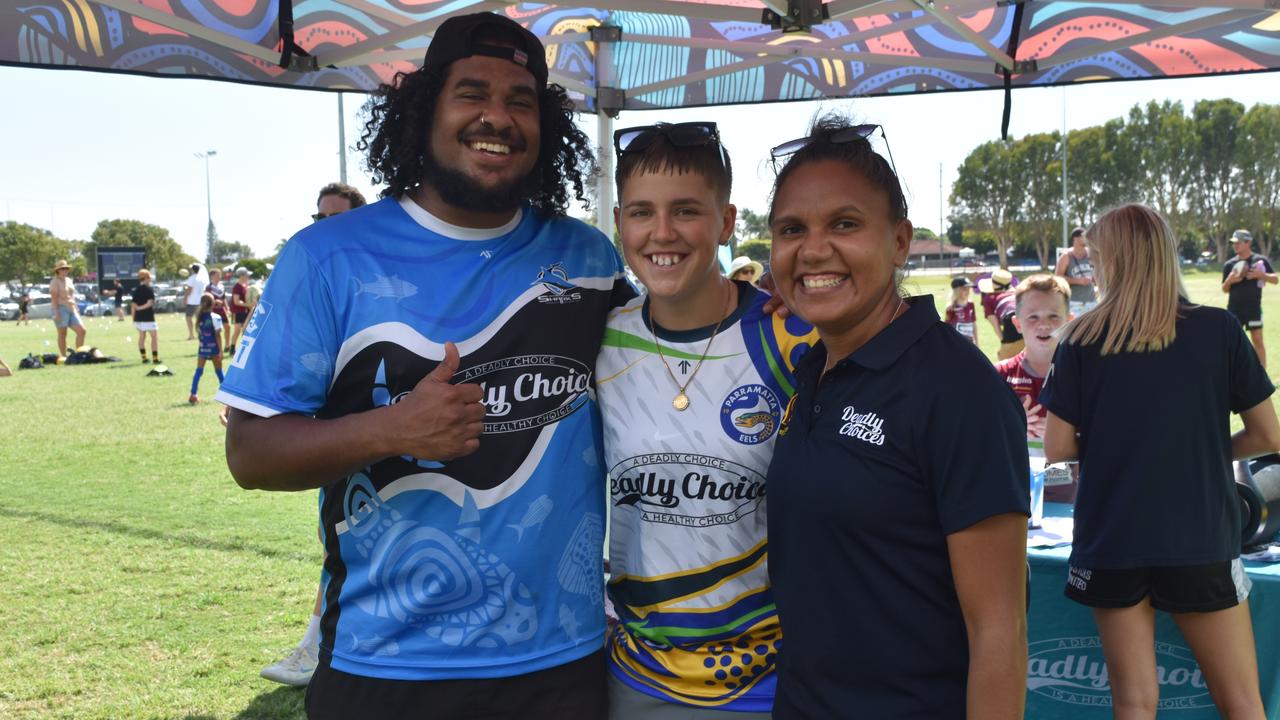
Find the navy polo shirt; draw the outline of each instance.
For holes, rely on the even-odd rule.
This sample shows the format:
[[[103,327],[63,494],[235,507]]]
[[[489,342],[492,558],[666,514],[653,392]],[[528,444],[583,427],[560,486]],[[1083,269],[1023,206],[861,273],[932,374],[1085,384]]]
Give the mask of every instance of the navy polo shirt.
[[[1246,410],[1267,399],[1275,390],[1236,319],[1221,308],[1186,306],[1175,323],[1175,340],[1159,352],[1100,354],[1100,344],[1060,344],[1039,402],[1051,412],[1078,429],[1080,468],[1071,563],[1082,568],[1121,568],[1207,564],[1232,560],[1239,555],[1241,540],[1239,501],[1232,474],[1229,415]]]
[[[784,638],[780,652],[774,718],[964,718],[969,654],[967,635],[952,576],[946,537],[990,517],[1007,513],[1029,514],[1025,412],[1011,390],[973,343],[940,321],[929,296],[909,299],[909,310],[818,381],[828,353],[821,342],[797,366],[797,392],[779,433],[768,475],[769,568]]]

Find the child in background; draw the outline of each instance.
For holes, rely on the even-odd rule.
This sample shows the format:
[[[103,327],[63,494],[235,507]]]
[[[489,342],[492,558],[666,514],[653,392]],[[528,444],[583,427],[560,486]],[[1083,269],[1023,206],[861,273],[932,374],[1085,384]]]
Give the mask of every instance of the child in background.
[[[1080,474],[1074,513],[1074,535],[1065,590],[1068,597],[1092,609],[1102,643],[1116,718],[1156,718],[1159,697],[1154,637],[1156,609],[1170,614],[1190,646],[1222,718],[1264,718],[1254,635],[1247,600],[1251,584],[1240,562],[1241,518],[1231,462],[1280,450],[1280,428],[1271,400],[1274,388],[1234,316],[1222,309],[1191,304],[1183,286],[1175,235],[1164,218],[1146,206],[1132,204],[1105,213],[1087,233],[1102,296],[1099,304],[1066,327],[1040,400],[1048,411],[1044,440],[1046,458],[1051,461],[1079,460]],[[1244,429],[1230,433],[1231,413],[1239,413]]]
[[[964,277],[956,277],[951,282],[952,293],[950,303],[945,311],[945,321],[961,334],[969,339],[976,345],[976,315],[974,303],[970,299],[970,281]]]
[[[20,325],[25,322],[28,325],[30,325],[30,321],[28,316],[28,312],[30,301],[29,293],[23,292],[19,299],[19,303],[20,315],[15,325]]]
[[[199,346],[197,364],[192,382],[191,391],[188,402],[193,405],[199,403],[198,388],[207,360],[212,360],[219,383],[223,382],[221,337],[222,325],[221,321],[214,311],[214,295],[205,292],[201,297],[196,323]]]
[[[1043,439],[1047,411],[1039,403],[1039,396],[1058,345],[1058,332],[1072,317],[1069,313],[1070,287],[1062,277],[1046,274],[1037,274],[1027,278],[1014,291],[1015,312],[1012,320],[1024,337],[1025,349],[1013,357],[996,363],[996,370],[1019,398],[1027,415],[1027,432],[1028,448],[1032,463],[1042,469],[1044,464]],[[1052,502],[1071,502],[1074,498],[1074,484],[1067,483],[1045,487],[1045,500]]]

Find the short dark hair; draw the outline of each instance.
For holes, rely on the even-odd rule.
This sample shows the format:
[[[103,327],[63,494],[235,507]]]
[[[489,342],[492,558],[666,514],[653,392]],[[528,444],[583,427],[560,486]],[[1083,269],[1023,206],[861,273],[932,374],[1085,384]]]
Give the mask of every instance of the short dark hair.
[[[316,203],[317,207],[324,197],[330,195],[338,195],[348,200],[352,209],[366,205],[366,200],[360,191],[353,187],[347,184],[339,182],[333,182],[324,186],[319,192]]]
[[[1077,237],[1084,236],[1086,232],[1084,228],[1080,227],[1076,227],[1071,233],[1070,237],[1073,241]]]
[[[794,170],[802,165],[820,161],[831,160],[844,163],[858,172],[887,194],[891,219],[897,221],[908,219],[908,207],[899,177],[888,162],[872,148],[869,141],[863,136],[848,142],[834,143],[830,141],[832,135],[856,125],[850,119],[838,113],[833,112],[822,116],[815,121],[808,134],[811,142],[790,156],[777,174],[772,191],[768,220],[772,221],[774,213],[773,202],[779,189]]]
[[[705,178],[713,188],[719,201],[728,204],[732,182],[732,170],[729,155],[718,142],[700,146],[674,147],[665,136],[659,136],[643,151],[625,152],[618,158],[615,179],[620,201],[627,180],[636,175],[646,173],[696,174]]]
[[[425,69],[398,73],[391,83],[380,85],[363,108],[368,120],[356,148],[367,153],[366,164],[374,183],[387,183],[379,196],[400,198],[422,183],[427,168],[431,129],[437,100],[444,87],[447,66],[438,71]],[[536,190],[529,200],[532,205],[548,215],[563,216],[569,207],[571,187],[574,198],[585,205],[595,165],[591,142],[574,122],[575,108],[563,87],[551,82],[538,91],[540,131],[539,155],[532,173]]]

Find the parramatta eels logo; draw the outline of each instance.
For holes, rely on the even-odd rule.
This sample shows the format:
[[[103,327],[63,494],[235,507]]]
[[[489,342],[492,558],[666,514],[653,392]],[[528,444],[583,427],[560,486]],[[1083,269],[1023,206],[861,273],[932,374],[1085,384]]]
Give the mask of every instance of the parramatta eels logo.
[[[1030,643],[1027,685],[1030,692],[1061,702],[1076,705],[1110,707],[1112,702],[1110,683],[1100,640],[1097,636],[1056,638]],[[1214,708],[1203,674],[1189,649],[1165,642],[1156,642],[1157,678],[1160,687],[1158,710]]]
[[[781,416],[781,404],[774,392],[764,385],[752,384],[738,387],[731,391],[722,403],[720,416],[722,427],[727,435],[738,443],[752,445],[764,442],[773,436]]]
[[[545,304],[564,304],[576,302],[582,299],[582,295],[575,286],[571,284],[566,270],[560,261],[547,266],[541,267],[536,279],[530,285],[540,284],[546,289],[547,293],[537,298],[538,302]]]

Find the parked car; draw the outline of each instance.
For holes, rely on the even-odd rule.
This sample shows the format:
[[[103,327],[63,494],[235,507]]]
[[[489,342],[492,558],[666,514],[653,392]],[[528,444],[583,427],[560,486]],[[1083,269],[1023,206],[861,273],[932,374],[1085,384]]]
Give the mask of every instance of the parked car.
[[[955,259],[951,262],[951,268],[980,268],[985,267],[985,263],[981,260],[975,257],[967,257]]]
[[[168,289],[162,292],[157,292],[155,308],[157,312],[177,312],[183,309],[185,302],[180,291],[176,289]]]
[[[53,317],[52,308],[52,302],[50,297],[46,295],[39,296],[31,295],[28,311],[28,317],[31,319],[50,319]]]
[[[0,320],[14,320],[18,318],[20,314],[20,308],[18,302],[7,298],[0,300]]]
[[[97,302],[90,303],[81,310],[82,314],[87,317],[107,317],[113,315],[115,308],[113,298],[104,298]]]

